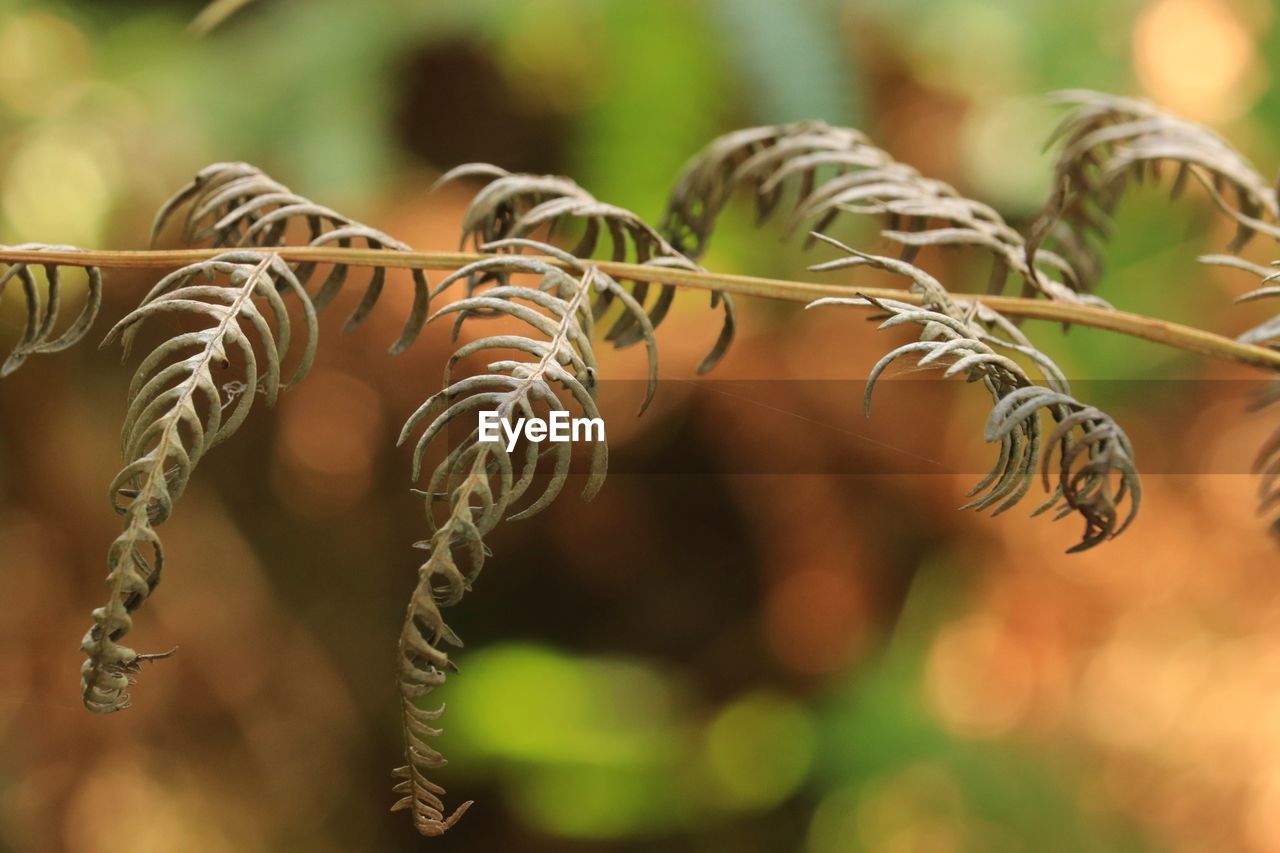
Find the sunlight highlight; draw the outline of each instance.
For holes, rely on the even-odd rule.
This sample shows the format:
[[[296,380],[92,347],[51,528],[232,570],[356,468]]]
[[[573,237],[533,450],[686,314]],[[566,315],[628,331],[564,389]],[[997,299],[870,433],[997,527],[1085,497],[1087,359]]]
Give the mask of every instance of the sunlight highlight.
[[[1222,0],[1158,0],[1143,11],[1136,23],[1133,34],[1134,65],[1139,80],[1150,97],[1192,119],[1203,121],[1223,121],[1241,116],[1257,98],[1260,72],[1256,47],[1247,26],[1230,4]]]

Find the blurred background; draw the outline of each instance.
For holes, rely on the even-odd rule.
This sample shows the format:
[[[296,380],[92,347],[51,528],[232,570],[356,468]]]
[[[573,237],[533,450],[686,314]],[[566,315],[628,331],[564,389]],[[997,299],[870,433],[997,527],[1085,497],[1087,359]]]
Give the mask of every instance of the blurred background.
[[[128,713],[95,718],[78,701],[79,640],[104,592],[105,550],[119,530],[105,491],[120,464],[116,433],[132,368],[90,344],[32,361],[0,386],[0,846],[15,851],[567,850],[622,851],[1280,850],[1280,592],[1274,543],[1253,513],[1255,479],[1244,473],[1275,417],[1246,413],[1239,382],[1257,375],[1111,335],[1032,322],[1027,329],[1133,437],[1147,495],[1137,524],[1107,546],[1068,557],[1077,522],[1028,518],[1033,500],[995,520],[954,511],[993,453],[980,440],[987,402],[976,388],[886,389],[871,421],[860,415],[861,377],[901,336],[874,332],[857,313],[740,301],[740,337],[711,382],[691,380],[716,331],[702,298],[682,297],[659,336],[665,380],[652,413],[636,421],[634,387],[606,411],[616,472],[593,504],[567,493],[538,520],[500,526],[484,576],[450,620],[467,643],[443,698],[448,801],[478,803],[445,840],[423,841],[391,806],[389,769],[401,761],[393,655],[425,528],[395,436],[406,415],[437,388],[448,341],[431,330],[404,356],[387,357],[409,294],[397,278],[362,331],[340,339],[341,308],[326,312],[318,368],[204,465],[166,528],[167,580],[138,616],[129,642],[141,651],[181,650],[144,671]],[[1041,145],[1059,115],[1041,94],[1078,86],[1148,97],[1223,131],[1269,175],[1280,162],[1280,24],[1267,0],[1000,0],[398,0],[256,0],[202,39],[187,30],[203,2],[0,2],[0,241],[140,249],[159,202],[210,161],[248,159],[306,195],[425,249],[454,249],[467,186],[427,194],[439,172],[467,160],[572,176],[597,196],[656,220],[681,164],[718,132],[810,116],[861,128],[895,156],[1026,223],[1048,194],[1051,160]],[[1122,204],[1100,294],[1120,307],[1237,333],[1267,313],[1230,302],[1252,282],[1194,264],[1196,253],[1221,250],[1231,233],[1199,195],[1173,205],[1153,189]],[[728,212],[705,264],[721,271],[805,278],[826,252],[803,253],[738,205]],[[101,331],[136,301],[155,276],[111,272]],[[954,254],[929,260],[956,290],[983,279],[982,260]],[[641,378],[640,353],[601,353],[606,377]],[[0,349],[22,328],[16,292],[0,301]],[[849,238],[885,248],[867,228]]]

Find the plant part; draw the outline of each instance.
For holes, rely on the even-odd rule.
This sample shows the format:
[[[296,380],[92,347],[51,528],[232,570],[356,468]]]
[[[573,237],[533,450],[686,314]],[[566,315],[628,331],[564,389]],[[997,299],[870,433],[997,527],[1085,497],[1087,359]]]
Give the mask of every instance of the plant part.
[[[1056,101],[1074,107],[1049,138],[1061,148],[1054,170],[1055,191],[1032,227],[1027,244],[1028,262],[1043,252],[1040,245],[1050,245],[1088,273],[1085,284],[1090,287],[1102,273],[1097,243],[1110,237],[1110,218],[1129,185],[1158,180],[1165,168],[1175,172],[1169,197],[1178,198],[1192,179],[1204,188],[1215,206],[1236,224],[1236,235],[1227,247],[1230,252],[1240,251],[1256,234],[1280,239],[1280,203],[1276,191],[1230,143],[1208,129],[1140,100],[1083,90],[1069,90],[1050,96]],[[1275,474],[1280,470],[1280,431],[1276,432],[1257,457],[1254,468],[1262,473],[1259,512],[1274,515],[1280,503]],[[1280,296],[1270,271],[1231,256],[1210,255],[1199,258],[1204,263],[1233,267],[1260,275],[1264,285],[1237,298],[1242,303]],[[1279,316],[1237,335],[1237,341],[1273,348],[1280,337]],[[1255,403],[1255,408],[1266,408],[1280,398],[1274,386]],[[1280,516],[1273,519],[1272,528],[1280,532]]]
[[[82,700],[92,712],[122,711],[141,664],[165,654],[139,654],[121,643],[138,608],[155,590],[166,558],[158,533],[204,455],[239,429],[260,394],[268,404],[306,375],[317,350],[317,314],[355,277],[364,291],[345,328],[359,327],[379,301],[388,267],[412,269],[413,302],[391,354],[404,353],[428,325],[453,332],[491,322],[494,331],[461,342],[445,365],[443,383],[406,422],[399,441],[413,441],[412,478],[425,505],[427,538],[399,640],[397,675],[406,760],[395,772],[396,804],[425,836],[446,832],[471,804],[449,809],[435,775],[445,760],[433,744],[443,709],[430,706],[428,694],[445,681],[461,641],[442,615],[471,589],[490,555],[485,539],[501,521],[531,518],[557,498],[569,481],[572,445],[485,441],[479,430],[482,414],[508,424],[567,411],[599,419],[597,340],[619,348],[644,345],[648,367],[642,414],[657,390],[659,333],[679,290],[707,290],[720,327],[698,372],[712,369],[733,342],[736,295],[870,310],[884,330],[911,329],[869,371],[865,407],[883,373],[905,358],[982,386],[993,402],[982,437],[997,447],[992,471],[973,487],[967,507],[1001,513],[1020,503],[1039,476],[1048,496],[1035,511],[1085,522],[1074,552],[1100,545],[1133,524],[1142,498],[1134,446],[1112,417],[1075,397],[1063,373],[1016,323],[1027,316],[1107,329],[1274,371],[1280,367],[1280,319],[1232,338],[1118,310],[1089,292],[1101,272],[1096,245],[1131,178],[1155,175],[1163,163],[1176,169],[1175,194],[1193,177],[1240,227],[1232,251],[1254,234],[1280,236],[1275,193],[1229,145],[1210,132],[1141,102],[1092,93],[1068,93],[1077,108],[1063,124],[1054,196],[1025,238],[993,209],[895,160],[857,131],[808,122],[737,131],[715,140],[685,167],[659,227],[595,197],[567,178],[517,174],[483,163],[459,166],[440,180],[480,183],[461,223],[461,252],[424,252],[300,196],[248,163],[219,163],[202,170],[158,211],[151,241],[175,229],[187,250],[96,253],[43,245],[0,247],[0,287],[20,285],[27,306],[25,330],[0,370],[11,374],[30,354],[57,352],[86,337],[102,303],[102,268],[172,268],[105,337],[128,353],[138,336],[154,332],[158,341],[139,365],[129,388],[121,440],[124,466],[109,488],[125,528],[109,549],[108,599],[83,640]],[[873,266],[906,278],[905,290],[712,274],[699,266],[722,210],[740,190],[751,198],[761,222],[783,213],[787,228],[842,253],[812,268],[824,273]],[[957,295],[916,264],[921,248],[976,247],[992,264],[986,295]],[[872,256],[830,238],[824,233],[843,215],[873,217],[901,257]],[[59,333],[64,267],[86,270],[85,306]],[[1280,433],[1262,451],[1264,508],[1280,507]],[[604,437],[591,438],[584,499],[601,489],[609,463]],[[1263,276],[1249,300],[1280,295],[1268,270],[1233,257],[1206,258]],[[182,332],[163,327],[172,314],[187,318]],[[1021,282],[1018,296],[1003,295],[1010,275]],[[426,271],[447,271],[433,289]]]
[[[563,261],[567,270],[535,258],[501,256],[472,263],[440,282],[437,294],[459,281],[488,280],[495,285],[452,302],[431,318],[453,314],[474,319],[508,317],[528,326],[531,336],[503,334],[477,338],[461,346],[445,365],[445,389],[432,396],[411,416],[400,435],[401,444],[421,428],[413,457],[413,479],[419,480],[425,450],[452,425],[486,411],[509,423],[519,417],[535,418],[539,410],[564,411],[557,388],[589,417],[600,418],[596,405],[597,369],[592,343],[595,314],[601,304],[616,299],[636,325],[649,352],[649,383],[641,412],[653,396],[657,378],[655,330],[640,303],[625,288],[605,274],[549,246],[510,239],[483,245],[487,251],[530,247]],[[572,448],[570,443],[551,444],[553,471],[534,499],[520,503],[534,484],[542,454],[539,444],[526,440],[518,457],[499,442],[481,441],[477,426],[434,469],[424,494],[431,537],[415,546],[428,552],[408,607],[399,647],[399,684],[408,763],[394,772],[402,780],[394,790],[404,795],[393,808],[411,809],[417,829],[427,836],[442,833],[471,805],[467,803],[445,818],[440,788],[426,776],[445,762],[429,742],[443,709],[423,709],[421,699],[444,680],[451,663],[442,645],[461,647],[461,641],[445,623],[439,609],[456,604],[470,588],[486,561],[485,535],[503,518],[526,519],[550,505],[568,480]],[[583,499],[591,500],[603,484],[609,456],[603,438],[594,442]],[[484,372],[453,381],[453,367],[474,354],[509,351],[521,357],[490,362]],[[508,284],[512,276],[535,276],[537,287]],[[443,520],[437,520],[437,504],[443,504]]]
[[[292,340],[289,313],[282,294],[293,296],[302,305],[306,327],[305,350],[288,383],[298,382],[310,368],[317,344],[314,308],[290,267],[275,255],[230,253],[186,267],[164,277],[133,311],[108,332],[104,345],[120,340],[127,356],[145,321],[165,314],[188,313],[209,319],[206,327],[165,339],[142,361],[131,383],[121,441],[126,464],[109,487],[113,506],[125,519],[125,529],[108,550],[110,601],[93,612],[94,623],[81,644],[87,658],[82,668],[81,689],[86,708],[99,712],[121,711],[129,706],[128,684],[144,657],[118,642],[131,628],[131,615],[154,590],[161,576],[165,553],[155,529],[169,518],[195,467],[207,451],[230,436],[245,421],[261,383],[268,404],[273,404],[281,387],[281,362]],[[212,371],[227,368],[239,364],[243,384],[218,386]],[[261,369],[254,351],[255,338],[267,357]],[[266,314],[275,320],[275,330],[269,326]],[[263,313],[255,299],[268,306]]]
[[[987,292],[1001,294],[1011,271],[1022,280],[1022,295],[1107,307],[1104,301],[1081,292],[1082,278],[1066,259],[1046,250],[1031,258],[1023,237],[990,206],[962,196],[948,184],[924,176],[873,145],[862,133],[813,121],[733,132],[715,140],[687,165],[669,201],[662,227],[674,244],[693,257],[700,257],[709,243],[718,214],[740,187],[749,189],[761,225],[790,197],[790,211],[785,228],[789,235],[802,228],[810,233],[805,246],[811,246],[842,214],[869,215],[884,219],[883,236],[902,245],[902,260],[912,261],[924,246],[978,247],[993,258]],[[1032,261],[1049,269],[1036,269]]]
[[[1033,227],[1027,245],[1028,258],[1040,255],[1042,244],[1055,245],[1082,275],[1082,287],[1091,288],[1102,273],[1096,242],[1110,237],[1110,218],[1129,184],[1159,179],[1165,166],[1176,171],[1169,196],[1174,200],[1182,194],[1191,178],[1203,186],[1216,206],[1237,223],[1237,232],[1228,249],[1237,253],[1257,232],[1280,238],[1280,210],[1275,191],[1239,151],[1209,129],[1180,118],[1145,101],[1082,90],[1053,93],[1052,100],[1075,107],[1050,136],[1050,144],[1058,143],[1061,148],[1054,170],[1055,191]]]
[[[1044,487],[1052,494],[1033,514],[1054,510],[1058,519],[1077,512],[1085,521],[1084,534],[1072,552],[1084,550],[1121,533],[1136,516],[1142,493],[1129,439],[1109,415],[1094,407],[1083,405],[1071,396],[1069,383],[1059,367],[1006,318],[980,302],[961,308],[933,276],[903,261],[861,253],[843,246],[850,256],[818,267],[826,270],[868,264],[908,277],[923,300],[919,306],[892,300],[826,298],[811,303],[810,307],[829,305],[873,306],[885,312],[881,330],[912,323],[921,326],[920,339],[891,350],[872,367],[865,386],[864,411],[870,417],[872,394],[882,372],[901,357],[915,356],[919,366],[945,365],[944,377],[964,375],[971,381],[981,381],[995,403],[983,435],[987,442],[1000,442],[1000,453],[993,470],[969,491],[972,500],[961,509],[995,507],[993,515],[1006,511],[1026,496],[1039,454]],[[1017,358],[1027,360],[1039,370],[1044,384],[1035,383]],[[1041,409],[1056,423],[1047,440],[1042,434]],[[1059,457],[1056,487],[1050,487],[1050,472],[1055,449]],[[1121,514],[1127,498],[1128,510]]]
[[[309,247],[336,246],[346,248],[360,243],[372,250],[408,251],[410,247],[381,232],[298,195],[247,163],[216,163],[204,169],[162,206],[153,224],[151,240],[154,245],[173,216],[184,207],[187,212],[181,231],[182,242],[188,246],[210,245],[214,247],[267,248],[286,244],[291,228],[305,228]],[[428,313],[428,284],[423,271],[413,271],[414,301],[400,336],[389,351],[396,355],[409,347],[420,332]],[[349,317],[343,331],[348,334],[362,324],[376,304],[385,284],[385,268],[372,267],[361,301]],[[337,263],[309,300],[320,311],[339,294],[349,276],[350,265]],[[309,284],[317,265],[305,262],[294,267],[294,275],[304,287]]]
[[[8,356],[0,365],[0,377],[7,376],[19,368],[31,354],[54,353],[72,346],[85,336],[96,319],[102,301],[102,273],[94,266],[83,267],[88,281],[85,302],[77,316],[61,334],[51,340],[62,306],[62,276],[60,266],[54,263],[40,265],[46,279],[42,288],[30,263],[10,263],[0,276],[0,297],[12,281],[20,285],[26,308],[23,333]],[[80,251],[73,247],[36,244],[23,244],[6,248],[33,252]]]
[[[629,210],[599,202],[572,181],[562,177],[513,174],[488,164],[468,164],[447,172],[437,184],[468,177],[485,177],[493,179],[474,198],[463,219],[462,248],[470,242],[478,252],[500,248],[517,251],[532,244],[517,242],[499,244],[507,238],[523,239],[545,232],[545,240],[576,226],[581,233],[568,255],[581,260],[596,257],[606,233],[610,240],[608,260],[695,271],[700,269],[693,260],[675,249],[661,234]],[[731,297],[712,291],[711,308],[721,307],[724,315],[720,336],[697,370],[702,374],[713,368],[731,344],[735,326],[734,304]],[[644,330],[633,311],[623,311],[603,337],[623,349],[644,338]],[[649,327],[657,327],[665,317],[674,299],[676,287],[663,284],[647,313]],[[644,278],[629,281],[633,298],[643,305],[650,287]],[[613,293],[607,292],[593,304],[593,312],[598,319],[610,309]],[[505,273],[486,271],[484,276],[471,276],[469,290],[492,276],[503,277]]]

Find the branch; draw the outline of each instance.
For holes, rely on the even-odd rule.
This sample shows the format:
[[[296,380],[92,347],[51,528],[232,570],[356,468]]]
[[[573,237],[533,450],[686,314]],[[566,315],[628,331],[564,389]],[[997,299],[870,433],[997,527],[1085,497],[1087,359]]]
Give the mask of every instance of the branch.
[[[1010,296],[955,297],[962,302],[980,302],[1008,316],[1044,320],[1101,329],[1162,344],[1196,354],[1280,372],[1280,351],[1244,343],[1194,327],[1123,311]],[[595,261],[591,264],[612,277],[746,296],[804,303],[827,297],[849,297],[855,290],[849,286],[732,275],[635,264]],[[223,250],[94,251],[29,251],[3,248],[0,252],[0,263],[52,263],[63,266],[138,269],[171,268],[208,260]],[[452,270],[493,256],[459,252],[395,252],[350,248],[283,247],[272,250],[287,262],[338,263],[360,266],[430,270]],[[919,305],[920,297],[900,289],[857,287],[856,292],[874,299],[892,299]],[[552,257],[537,259],[564,269],[565,261]]]

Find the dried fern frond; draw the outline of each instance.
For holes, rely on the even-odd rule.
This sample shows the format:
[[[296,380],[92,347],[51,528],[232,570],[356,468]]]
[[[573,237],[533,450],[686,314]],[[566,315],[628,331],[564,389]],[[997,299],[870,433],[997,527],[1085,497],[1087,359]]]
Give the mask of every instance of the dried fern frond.
[[[102,301],[102,276],[100,270],[91,266],[83,269],[87,279],[85,302],[77,316],[64,331],[54,336],[62,306],[63,281],[60,267],[55,264],[43,265],[47,287],[43,287],[29,264],[15,263],[6,266],[0,274],[0,297],[12,281],[21,286],[26,308],[23,333],[0,367],[0,378],[13,373],[33,354],[58,352],[67,349],[83,339],[96,319]],[[28,243],[0,248],[21,251],[81,251],[75,247]]]
[[[528,334],[502,334],[478,338],[462,345],[445,366],[444,389],[427,400],[407,421],[400,436],[401,444],[418,433],[413,460],[413,479],[419,479],[427,448],[450,428],[491,410],[504,422],[533,417],[540,411],[566,410],[566,400],[592,419],[600,416],[595,402],[597,369],[593,348],[594,302],[606,294],[619,301],[637,325],[650,354],[649,399],[657,379],[656,344],[653,328],[642,306],[617,281],[551,246],[534,244],[530,248],[565,261],[568,271],[535,258],[501,255],[463,267],[440,283],[439,289],[479,279],[500,282],[478,294],[472,293],[437,311],[432,320],[452,314],[473,319],[506,318],[528,326]],[[415,546],[428,552],[409,605],[399,644],[399,682],[407,761],[395,771],[400,799],[392,808],[411,810],[416,828],[426,836],[445,832],[471,804],[467,802],[446,817],[441,788],[428,777],[446,761],[431,744],[443,707],[425,710],[420,703],[431,690],[443,683],[451,666],[446,647],[461,647],[461,641],[445,622],[439,609],[456,604],[472,585],[489,555],[483,538],[502,518],[524,519],[544,509],[562,490],[569,476],[571,445],[559,441],[544,449],[529,440],[511,453],[502,442],[482,441],[477,426],[434,468],[424,494],[431,537]],[[595,440],[583,497],[590,500],[602,485],[607,467],[607,445]],[[469,355],[499,353],[516,355],[491,361],[483,373],[454,380],[453,369]],[[533,489],[542,457],[553,456],[552,472],[540,490]],[[483,245],[486,251],[510,250],[527,240]],[[512,276],[537,276],[537,287],[511,284]]]
[[[991,207],[965,197],[943,182],[925,177],[874,145],[860,132],[809,121],[737,131],[717,138],[687,164],[672,194],[660,229],[680,251],[696,259],[705,251],[720,212],[737,190],[746,188],[754,201],[759,225],[782,209],[788,210],[786,231],[789,236],[802,227],[807,231],[806,248],[843,213],[878,216],[885,222],[884,236],[902,245],[902,260],[912,261],[922,246],[977,247],[992,256],[989,292],[1001,293],[1011,272],[1022,280],[1024,296],[1039,293],[1051,299],[1106,306],[1100,299],[1079,293],[1079,275],[1066,259],[1048,251],[1035,258],[1040,268],[1030,266],[1022,236]]]
[[[791,206],[796,209],[826,180],[856,170],[906,169],[857,130],[831,127],[820,120],[743,129],[717,137],[686,164],[670,197],[660,229],[677,248],[689,257],[700,258],[705,252],[721,210],[744,184],[750,188],[757,215],[757,224],[764,224],[778,209],[790,182],[798,186]],[[838,210],[812,229],[820,232],[836,217]]]
[[[1216,206],[1237,222],[1237,232],[1228,249],[1236,253],[1258,232],[1280,238],[1280,214],[1275,191],[1240,152],[1213,131],[1159,108],[1146,101],[1086,90],[1067,90],[1050,96],[1054,101],[1074,107],[1050,136],[1048,145],[1061,145],[1054,171],[1055,192],[1031,229],[1027,254],[1037,256],[1046,244],[1088,272],[1085,284],[1090,287],[1102,273],[1096,244],[1109,238],[1112,215],[1130,182],[1158,181],[1165,168],[1174,172],[1170,198],[1179,198],[1191,178],[1203,186]]]
[[[1280,536],[1280,429],[1276,429],[1259,450],[1254,460],[1253,469],[1259,476],[1258,493],[1258,515],[1270,518],[1270,527],[1273,533]],[[1280,398],[1280,380],[1273,380],[1268,387],[1254,402],[1252,407],[1255,411],[1273,407]]]
[[[1066,377],[1049,357],[1038,350],[1013,322],[978,301],[959,305],[935,278],[904,261],[865,254],[843,247],[851,255],[822,267],[872,265],[910,278],[913,291],[923,296],[923,305],[867,297],[820,299],[809,306],[840,305],[875,306],[884,318],[880,330],[911,324],[921,327],[919,339],[891,350],[870,370],[863,406],[869,417],[874,386],[887,367],[903,357],[914,356],[917,365],[944,367],[944,377],[960,375],[983,384],[995,403],[984,432],[985,440],[1000,443],[1000,453],[991,471],[968,492],[972,499],[961,508],[1008,510],[1026,495],[1039,459],[1042,481],[1050,496],[1033,514],[1054,510],[1057,519],[1076,512],[1086,521],[1081,540],[1070,552],[1088,549],[1121,533],[1135,517],[1142,494],[1129,438],[1107,414],[1072,397]],[[1041,425],[1041,413],[1047,413],[1056,424],[1046,438]],[[1032,362],[1041,378],[1037,383],[1019,360]],[[1050,470],[1056,470],[1056,486],[1051,484]]]
[[[1253,470],[1260,475],[1258,501],[1259,515],[1271,516],[1271,529],[1280,535],[1280,428],[1277,428],[1260,449],[1253,463]],[[1204,263],[1238,269],[1257,275],[1261,280],[1261,286],[1236,298],[1238,303],[1280,296],[1280,270],[1275,269],[1280,263],[1274,261],[1272,267],[1264,267],[1233,256],[1211,255],[1198,258]],[[1240,334],[1237,339],[1245,342],[1274,347],[1280,346],[1280,315]],[[1251,410],[1258,411],[1272,407],[1280,400],[1280,379],[1272,379],[1268,386],[1253,402]]]
[[[484,180],[485,184],[473,197],[463,218],[461,245],[464,250],[470,242],[477,252],[485,244],[509,237],[527,237],[541,224],[539,215],[533,223],[527,223],[526,218],[530,212],[549,202],[558,202],[557,206],[576,201],[589,204],[597,203],[592,195],[567,177],[513,173],[492,164],[468,163],[449,170],[436,181],[433,189],[460,180]],[[626,259],[624,244],[621,248],[624,254],[617,260]]]
[[[198,172],[194,179],[166,201],[157,214],[151,236],[153,246],[169,221],[182,207],[187,209],[181,228],[182,241],[188,245],[210,244],[214,247],[267,248],[286,245],[291,224],[304,229],[308,245],[364,248],[391,251],[411,251],[409,246],[382,232],[296,194],[249,163],[215,163]],[[396,355],[409,347],[420,333],[428,312],[428,283],[423,270],[412,270],[414,302],[400,335],[389,350]],[[367,318],[382,293],[386,275],[385,267],[369,268],[362,298],[347,320],[343,332],[353,331]],[[340,293],[350,274],[351,266],[336,263],[311,299],[317,311],[324,308]],[[311,262],[296,265],[295,274],[304,287],[309,284],[317,266]]]
[[[109,549],[109,603],[93,612],[93,626],[83,638],[82,699],[92,712],[116,712],[129,706],[128,687],[144,656],[118,643],[131,627],[131,615],[158,585],[165,557],[155,528],[169,518],[196,465],[210,449],[228,437],[242,424],[260,390],[271,405],[282,385],[281,365],[293,337],[286,297],[291,295],[301,306],[305,324],[303,352],[287,383],[298,382],[309,370],[316,349],[316,317],[311,302],[289,266],[272,253],[232,252],[182,268],[162,278],[135,309],[110,330],[102,345],[119,340],[127,356],[138,333],[148,320],[175,313],[206,322],[198,329],[164,339],[141,363],[129,387],[127,412],[121,434],[122,453],[126,463],[109,488],[113,506],[125,519],[123,531]],[[234,366],[238,365],[239,381],[223,382],[214,373]],[[261,368],[255,347],[265,360]]]
[[[445,173],[436,185],[467,178],[486,178],[489,182],[476,193],[463,219],[462,248],[472,245],[476,251],[492,251],[484,247],[503,246],[504,250],[518,252],[528,248],[527,239],[540,236],[539,246],[548,244],[558,233],[575,227],[582,232],[567,250],[571,256],[581,259],[599,259],[693,270],[702,269],[668,243],[660,233],[632,211],[598,201],[580,186],[565,177],[516,174],[488,164],[465,164]],[[713,369],[731,344],[737,319],[731,296],[712,291],[710,307],[723,309],[721,334],[697,369],[700,374]],[[603,337],[620,348],[630,346],[643,339],[643,330],[632,312],[624,310]],[[646,314],[650,325],[658,328],[668,312],[677,290],[671,285],[661,285]],[[643,305],[648,299],[651,285],[643,280],[623,281],[634,300]],[[603,291],[593,302],[593,314],[598,321],[615,302],[611,291]],[[488,270],[468,280],[469,293],[503,273]]]
[[[1237,269],[1257,275],[1262,281],[1260,286],[1236,298],[1235,302],[1242,303],[1274,298],[1280,295],[1280,285],[1273,284],[1280,279],[1280,271],[1255,264],[1231,255],[1205,255],[1198,258],[1201,263]],[[1274,347],[1280,345],[1280,316],[1277,316],[1238,335],[1236,339],[1245,343]]]

